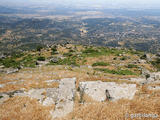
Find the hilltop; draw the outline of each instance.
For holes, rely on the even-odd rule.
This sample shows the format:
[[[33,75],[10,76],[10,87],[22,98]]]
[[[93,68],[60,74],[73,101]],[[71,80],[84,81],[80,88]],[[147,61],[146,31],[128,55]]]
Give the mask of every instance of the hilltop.
[[[0,63],[0,114],[0,119],[6,119],[31,120],[29,119],[36,120],[36,119],[43,120],[57,119],[70,120],[72,119],[77,120],[92,120],[90,119],[101,120],[105,119],[114,120],[118,119],[122,120],[125,119],[125,114],[127,113],[131,114],[138,113],[150,113],[159,114],[159,93],[160,73],[158,72],[160,69],[160,65],[159,56],[154,54],[137,51],[132,49],[90,46],[67,44],[59,44],[55,45],[51,45],[47,47],[39,46],[34,50],[17,53],[7,56],[1,56]],[[107,90],[109,91],[107,99],[103,92]]]

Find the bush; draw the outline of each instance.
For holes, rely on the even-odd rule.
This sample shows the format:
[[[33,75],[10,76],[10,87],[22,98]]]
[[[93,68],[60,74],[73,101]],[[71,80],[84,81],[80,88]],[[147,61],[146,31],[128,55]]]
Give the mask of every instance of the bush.
[[[10,68],[10,67],[15,68],[20,68],[20,62],[18,62],[12,59],[6,59],[2,62],[5,67]]]
[[[93,53],[97,53],[98,51],[94,49],[90,48],[87,49],[82,52],[88,54]]]
[[[40,57],[37,58],[38,61],[45,61],[45,57],[40,56]]]
[[[155,59],[157,60],[151,62],[152,65],[158,69],[159,72],[160,70],[160,58]]]
[[[94,66],[108,66],[109,64],[110,63],[101,62],[97,62],[91,65]]]
[[[21,60],[22,65],[25,67],[35,67],[36,65],[36,63],[37,59],[30,55],[26,56],[22,59],[24,60]]]
[[[58,54],[57,53],[57,47],[55,45],[52,49],[52,55]]]
[[[75,51],[71,49],[71,50],[68,51],[70,52],[75,52]]]
[[[76,57],[73,56],[68,58],[62,59],[61,59],[57,62],[56,63],[50,62],[50,65],[70,65],[79,66],[76,61]]]
[[[9,58],[7,58],[3,60],[2,63],[5,67],[9,68],[10,67],[16,68],[20,68],[20,62],[13,60],[15,59]]]
[[[116,56],[114,59],[113,57],[113,60],[117,60]]]
[[[73,54],[69,52],[70,53],[64,53],[63,56],[67,57],[71,57]]]
[[[23,54],[25,53],[14,53],[10,56],[12,56],[12,58],[19,58],[25,55]]]
[[[125,56],[121,58],[119,59],[121,60],[127,60],[127,57]]]
[[[145,54],[141,56],[140,59],[146,59],[147,57]]]
[[[102,55],[105,55],[105,53],[101,51],[99,51],[95,49],[91,48],[88,48],[83,51],[82,52],[82,56],[87,57],[94,57]]]
[[[146,74],[148,75],[145,75],[146,79],[150,78],[150,74]]]
[[[95,70],[101,71],[105,73],[115,74],[120,75],[137,75],[131,71],[127,70],[119,70],[115,71],[117,70],[112,70],[100,68],[96,68]]]
[[[43,47],[39,45],[40,46],[37,46],[36,50],[40,52],[41,50],[42,48],[43,50]]]

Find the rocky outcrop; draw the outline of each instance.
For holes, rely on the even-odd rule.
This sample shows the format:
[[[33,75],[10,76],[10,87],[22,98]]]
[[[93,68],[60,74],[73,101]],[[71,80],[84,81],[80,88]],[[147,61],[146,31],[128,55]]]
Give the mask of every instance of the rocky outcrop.
[[[117,84],[114,82],[107,82],[95,81],[92,81],[88,82],[81,82],[79,88],[80,86],[80,91],[82,91],[89,96],[94,100],[102,102],[102,101],[106,101],[109,98],[114,101],[117,100],[124,98],[125,99],[132,99],[134,96],[136,92],[136,84]]]
[[[130,78],[129,81],[134,82],[141,84],[157,83],[160,83],[160,72],[153,72],[153,73],[149,71],[142,71],[142,76],[138,78]]]
[[[52,118],[61,117],[62,117],[69,113],[73,111],[74,104],[74,100],[76,89],[76,78],[71,78],[73,79],[64,78],[66,79],[62,79],[60,82],[59,88],[57,90],[53,90],[49,89],[51,90],[48,89],[47,94],[48,92],[47,97],[53,98],[55,101],[55,110],[50,112],[52,113],[50,114],[54,117]]]
[[[7,57],[3,54],[0,54],[0,59],[5,59]]]
[[[31,98],[37,99],[42,105],[46,106],[50,106],[54,105],[55,106],[50,112],[51,115],[53,119],[63,117],[67,115],[69,113],[73,111],[74,105],[74,101],[75,95],[77,91],[76,90],[76,78],[64,78],[66,79],[56,80],[50,80],[46,81],[47,83],[58,82],[59,84],[58,88],[52,88],[32,89],[28,90],[30,91],[26,91],[23,89],[18,91],[14,91],[6,93],[1,93],[0,96],[0,104],[11,97],[18,96],[27,96]],[[136,92],[136,85],[134,84],[117,84],[114,82],[107,82],[95,81],[91,81],[89,82],[80,82],[79,84],[79,93],[83,93],[86,94],[94,99],[94,100],[102,102],[102,101],[109,100],[115,101],[123,98],[126,99],[132,99],[134,96]]]
[[[150,82],[160,82],[160,72],[153,72],[155,73],[150,73],[148,78],[147,81]]]
[[[15,73],[19,71],[19,69],[15,68],[6,68],[2,66],[0,68],[0,73],[4,73],[8,74]]]
[[[2,97],[4,98],[2,99],[0,99],[0,102],[2,102],[8,98],[10,98],[9,97],[11,93],[12,97],[14,96],[27,96],[31,98],[37,99],[42,105],[46,106],[50,106],[54,104],[55,106],[55,107],[51,112],[52,117],[55,118],[62,117],[69,113],[73,111],[74,104],[74,100],[76,89],[76,78],[67,78],[59,80],[55,80],[45,81],[48,82],[59,82],[59,87],[57,88],[50,88],[36,89],[32,89],[26,92],[20,91],[22,92],[17,92],[17,91],[9,93],[4,93]]]
[[[49,61],[37,61],[36,64],[37,65],[41,66],[44,65],[45,65],[49,63]]]
[[[8,69],[7,70],[7,74],[9,74],[14,73],[20,71],[18,69],[10,68]]]
[[[52,57],[50,60],[50,62],[57,63],[59,60],[59,58],[57,57]]]

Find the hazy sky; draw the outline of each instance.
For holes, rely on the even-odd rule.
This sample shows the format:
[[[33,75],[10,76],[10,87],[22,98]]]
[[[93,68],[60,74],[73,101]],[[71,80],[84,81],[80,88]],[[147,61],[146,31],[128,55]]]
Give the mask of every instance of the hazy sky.
[[[51,4],[56,5],[59,4],[57,5],[74,6],[86,6],[91,7],[95,6],[95,7],[112,8],[137,8],[141,9],[146,8],[160,8],[160,0],[0,0],[0,4],[7,5],[5,4],[10,5],[26,5],[33,4],[37,5],[40,4],[47,5],[45,4],[53,5]]]

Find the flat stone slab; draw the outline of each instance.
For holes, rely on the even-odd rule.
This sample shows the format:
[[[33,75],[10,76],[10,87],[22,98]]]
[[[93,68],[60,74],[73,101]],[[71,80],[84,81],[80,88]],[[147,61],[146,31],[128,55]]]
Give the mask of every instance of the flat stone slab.
[[[137,90],[136,89],[136,84],[117,84],[114,82],[110,82],[94,81],[91,81],[87,82],[80,82],[79,88],[80,86],[80,91],[83,92],[92,98],[93,98],[93,100],[101,102],[106,101],[108,98],[109,96],[113,101],[118,100],[123,98],[126,99],[133,99],[134,96]]]
[[[56,118],[63,117],[69,113],[73,111],[74,105],[74,100],[76,89],[76,78],[64,78],[66,79],[61,79],[59,84],[59,88],[56,90],[54,91],[53,89],[52,93],[55,93],[53,94],[48,94],[47,97],[52,97],[55,101],[56,99],[55,104],[56,102],[55,110],[50,112],[52,113],[51,114],[53,119]],[[52,92],[47,92],[47,93],[51,93]]]

